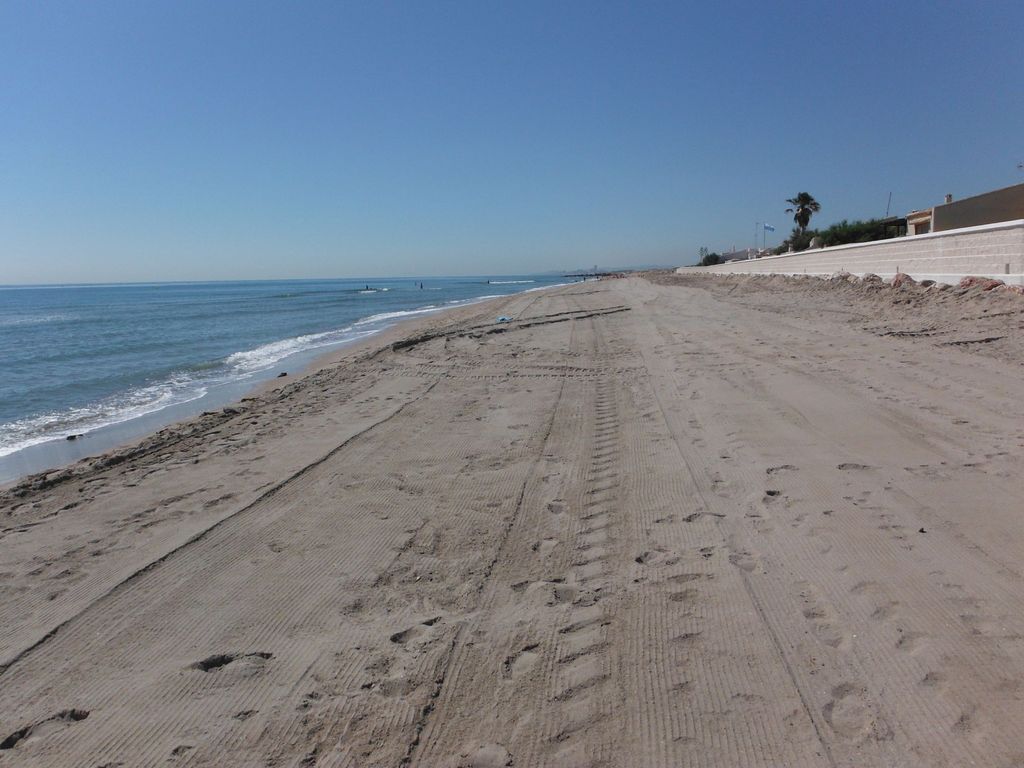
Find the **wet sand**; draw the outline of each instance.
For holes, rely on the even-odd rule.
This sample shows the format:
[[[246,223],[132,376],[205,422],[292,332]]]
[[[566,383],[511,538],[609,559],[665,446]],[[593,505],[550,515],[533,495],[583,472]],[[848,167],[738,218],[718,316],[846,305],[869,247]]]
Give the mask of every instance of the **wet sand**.
[[[301,379],[283,381],[233,407],[162,431],[130,448],[28,481],[0,495],[0,766],[534,766],[1013,766],[1024,756],[1024,592],[1021,481],[1024,416],[1020,297],[971,292],[897,291],[783,279],[693,278],[660,274],[515,295],[402,326],[342,353]]]

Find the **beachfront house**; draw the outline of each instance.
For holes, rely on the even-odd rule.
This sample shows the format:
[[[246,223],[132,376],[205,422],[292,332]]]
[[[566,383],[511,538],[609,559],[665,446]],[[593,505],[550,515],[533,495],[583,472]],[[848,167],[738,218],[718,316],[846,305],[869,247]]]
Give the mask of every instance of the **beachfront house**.
[[[1024,219],[1024,183],[954,201],[952,195],[946,195],[945,202],[931,208],[914,211],[907,214],[907,235],[916,235],[1015,220]]]
[[[747,260],[757,257],[758,253],[754,248],[748,248],[725,253],[721,255],[721,261],[722,263],[734,261]]]

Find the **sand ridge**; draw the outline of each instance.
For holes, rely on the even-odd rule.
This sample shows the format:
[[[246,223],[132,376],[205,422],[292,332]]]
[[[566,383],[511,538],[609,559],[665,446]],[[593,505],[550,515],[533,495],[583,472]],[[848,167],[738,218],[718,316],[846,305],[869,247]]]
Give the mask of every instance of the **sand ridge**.
[[[101,459],[33,479],[4,493],[0,553],[4,623],[0,635],[0,765],[847,766],[1014,764],[1024,753],[1017,722],[1024,711],[1024,591],[1019,561],[1024,535],[1019,518],[1022,384],[1012,346],[939,346],[932,337],[885,334],[908,319],[904,305],[882,312],[882,298],[777,289],[773,284],[651,275],[512,296],[417,323],[340,356],[310,375]],[[1020,323],[1019,310],[1008,304],[1000,318],[978,323]],[[940,325],[963,306],[928,309]]]

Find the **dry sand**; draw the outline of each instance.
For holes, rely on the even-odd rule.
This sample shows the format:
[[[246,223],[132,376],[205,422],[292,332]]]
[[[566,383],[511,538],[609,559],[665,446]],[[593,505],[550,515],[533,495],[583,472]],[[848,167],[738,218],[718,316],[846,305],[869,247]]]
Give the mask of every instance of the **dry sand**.
[[[1019,344],[1024,301],[1008,296],[868,290],[816,281],[686,278],[655,274],[508,297],[408,326],[233,409],[166,430],[131,449],[29,481],[0,495],[0,766],[1001,766],[1024,762],[1024,526],[1021,499],[1024,385]],[[491,324],[497,313],[517,318],[506,327]]]

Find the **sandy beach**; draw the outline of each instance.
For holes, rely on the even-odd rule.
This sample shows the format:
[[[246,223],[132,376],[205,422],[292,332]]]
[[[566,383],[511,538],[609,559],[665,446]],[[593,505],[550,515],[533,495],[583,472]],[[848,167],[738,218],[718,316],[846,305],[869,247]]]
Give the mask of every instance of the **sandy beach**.
[[[513,295],[401,325],[228,408],[161,431],[135,445],[0,491],[0,766],[1000,766],[1024,765],[1024,527],[1021,478],[1024,437],[1024,299],[1001,292],[903,290],[811,279],[696,277],[657,273]]]

